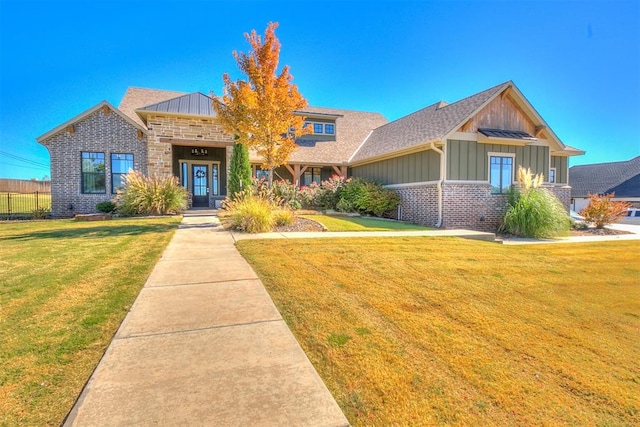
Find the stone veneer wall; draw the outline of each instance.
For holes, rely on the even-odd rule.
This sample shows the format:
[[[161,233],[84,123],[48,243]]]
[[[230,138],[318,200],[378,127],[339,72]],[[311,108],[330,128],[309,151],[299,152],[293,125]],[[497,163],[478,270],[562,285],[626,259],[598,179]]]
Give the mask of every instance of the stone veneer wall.
[[[567,211],[571,210],[570,209],[571,201],[571,187],[567,185],[563,185],[565,186],[560,186],[548,187],[556,196],[560,200]]]
[[[163,137],[182,141],[187,145],[192,144],[204,147],[223,144],[233,144],[233,136],[224,133],[221,125],[218,124],[214,118],[184,117],[165,116],[149,114],[147,118],[148,138],[148,171],[150,175],[168,176],[172,174],[172,142],[162,142]]]
[[[77,213],[96,213],[96,204],[103,201],[107,201],[115,197],[111,192],[111,153],[123,153],[134,154],[134,169],[147,173],[147,160],[146,137],[142,134],[142,139],[138,139],[138,129],[113,111],[109,110],[109,114],[105,115],[105,110],[101,108],[78,122],[74,124],[74,136],[66,128],[41,142],[50,152],[51,176],[52,214],[56,217],[65,217],[72,216]],[[106,181],[106,193],[98,194],[81,194],[81,152],[105,152]],[[73,205],[73,209],[69,209],[69,205]]]

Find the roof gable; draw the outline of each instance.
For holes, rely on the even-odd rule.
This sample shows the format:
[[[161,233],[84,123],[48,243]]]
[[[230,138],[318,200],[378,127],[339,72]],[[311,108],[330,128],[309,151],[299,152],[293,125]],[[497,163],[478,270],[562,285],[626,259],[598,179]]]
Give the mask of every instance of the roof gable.
[[[182,95],[177,97],[161,101],[157,103],[149,105],[136,109],[137,113],[144,117],[149,112],[154,112],[196,116],[217,116],[212,105],[212,98],[199,92],[194,93]]]
[[[133,120],[128,116],[105,100],[90,108],[42,135],[36,138],[36,141],[40,143],[46,139],[52,136],[87,117],[102,108],[107,108],[115,113],[134,127],[146,133],[146,128]]]
[[[125,93],[118,107],[126,115],[141,126],[146,126],[135,111],[136,109],[163,101],[169,99],[174,98],[178,96],[185,95],[185,92],[172,91],[133,87],[129,87]]]
[[[640,155],[628,161],[604,163],[597,164],[573,166],[569,171],[572,189],[572,197],[586,197],[590,194],[604,194],[619,190],[623,190],[626,196],[635,193],[634,196],[640,196],[640,188],[633,189],[631,186],[640,184],[638,177],[640,174]]]
[[[506,82],[451,104],[446,104],[443,100],[406,116],[375,129],[351,159],[355,162],[377,157],[399,153],[424,146],[431,142],[444,139],[446,135],[456,130],[497,95],[511,85],[511,82]]]

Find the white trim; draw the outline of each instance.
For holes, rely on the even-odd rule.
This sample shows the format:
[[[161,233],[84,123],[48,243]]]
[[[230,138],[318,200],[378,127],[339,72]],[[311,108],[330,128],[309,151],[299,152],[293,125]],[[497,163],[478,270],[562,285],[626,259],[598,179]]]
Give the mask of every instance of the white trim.
[[[446,180],[445,179],[444,184],[465,185],[473,185],[484,184],[482,185],[490,184],[490,182],[486,180]]]
[[[383,187],[391,189],[400,189],[402,188],[421,187],[437,185],[438,181],[423,181],[421,182],[404,183],[398,184],[392,184],[384,185]]]
[[[491,185],[491,157],[510,157],[513,159],[511,171],[511,186],[516,185],[515,177],[516,153],[488,152],[487,153],[487,167],[488,165],[487,174],[488,178],[487,182]],[[500,194],[506,194],[501,192]]]
[[[557,168],[555,167],[551,167],[550,165],[549,169],[549,173],[548,177],[550,180],[551,176],[551,171],[553,171],[553,175],[554,179],[553,181],[548,180],[547,182],[550,184],[556,184],[557,182]]]
[[[358,153],[361,148],[366,142],[369,138],[373,132],[373,130],[371,130],[367,136],[365,138],[360,144],[354,152],[349,158],[347,161],[347,164],[350,164],[354,156]]]
[[[304,120],[304,124],[303,127],[307,126],[308,125],[312,126],[313,130],[314,131],[309,134],[314,135],[335,136],[336,134],[336,123],[334,122],[328,123],[330,122],[323,122],[308,120]],[[315,125],[322,125],[323,132],[318,133],[315,132]],[[326,125],[330,125],[333,126],[334,133],[327,133],[326,130]]]

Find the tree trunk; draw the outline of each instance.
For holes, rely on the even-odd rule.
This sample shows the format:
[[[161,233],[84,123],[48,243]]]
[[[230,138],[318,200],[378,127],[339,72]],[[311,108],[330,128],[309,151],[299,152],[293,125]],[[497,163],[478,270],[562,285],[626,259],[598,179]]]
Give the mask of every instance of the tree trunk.
[[[273,181],[274,167],[270,167],[269,169],[268,180],[268,188],[271,189],[272,189],[273,185]]]

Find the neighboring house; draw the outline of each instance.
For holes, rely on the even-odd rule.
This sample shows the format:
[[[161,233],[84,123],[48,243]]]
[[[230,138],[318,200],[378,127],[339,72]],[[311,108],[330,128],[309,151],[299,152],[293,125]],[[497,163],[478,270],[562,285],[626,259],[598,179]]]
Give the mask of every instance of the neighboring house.
[[[398,219],[435,226],[495,230],[505,210],[508,190],[514,183],[519,164],[545,176],[545,183],[569,208],[568,157],[584,153],[562,143],[512,82],[507,82],[451,104],[440,102],[389,123],[381,114],[335,109],[310,107],[300,113],[314,132],[298,140],[298,149],[291,155],[288,164],[275,170],[275,179],[285,179],[300,186],[324,180],[335,174],[376,180],[400,193],[402,201],[396,215]],[[151,175],[175,175],[190,192],[192,206],[215,207],[226,195],[227,175],[234,137],[224,133],[216,120],[211,98],[199,92],[189,94],[129,87],[118,109],[104,101],[36,139],[50,151],[52,175],[52,213],[56,216],[69,216],[75,213],[94,212],[96,203],[112,198],[129,168]],[[261,160],[252,155],[255,176],[263,176],[268,172],[260,170]]]
[[[572,185],[571,196],[571,210],[579,212],[588,205],[589,201],[588,197],[591,193],[601,195],[615,193],[613,200],[631,202],[632,208],[629,213],[634,217],[640,218],[640,155],[630,160],[626,161],[574,166],[570,168],[570,173]]]

